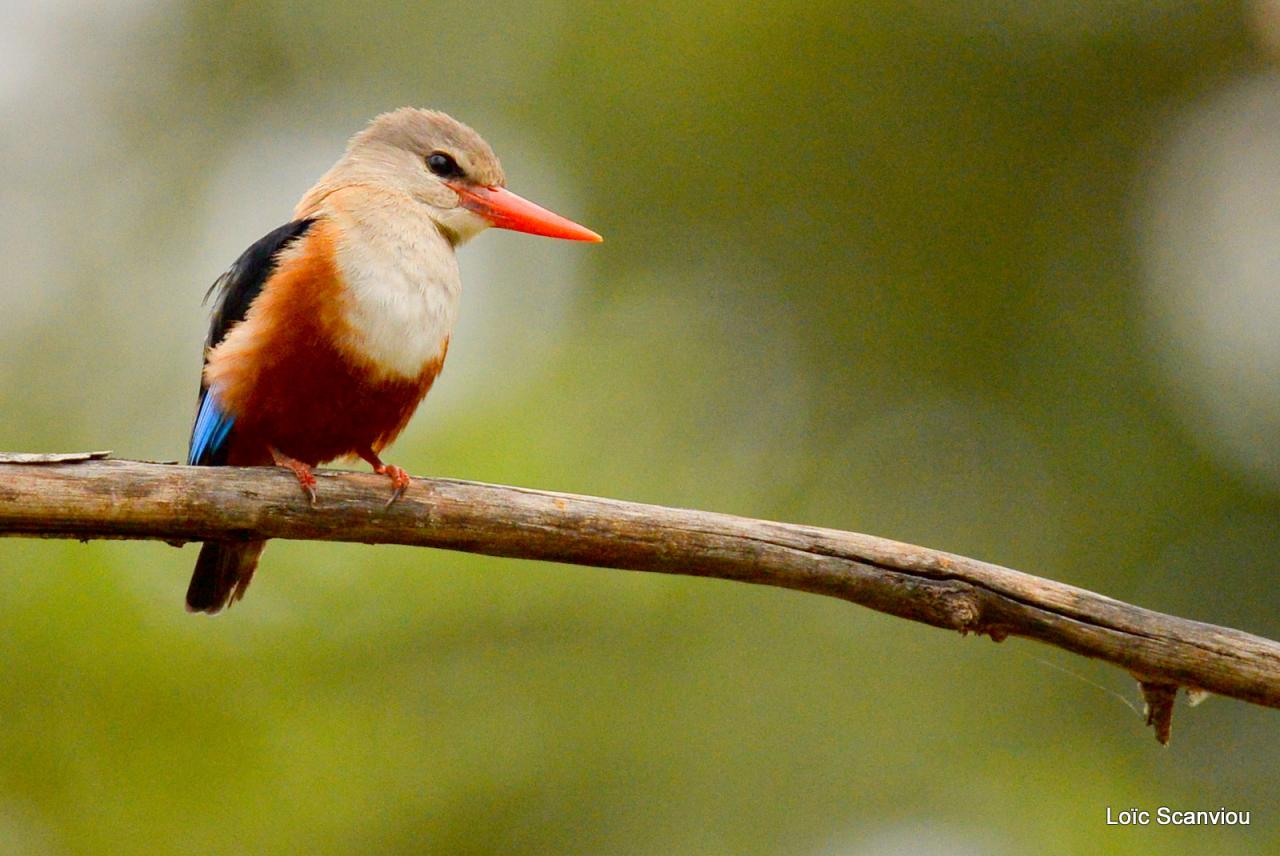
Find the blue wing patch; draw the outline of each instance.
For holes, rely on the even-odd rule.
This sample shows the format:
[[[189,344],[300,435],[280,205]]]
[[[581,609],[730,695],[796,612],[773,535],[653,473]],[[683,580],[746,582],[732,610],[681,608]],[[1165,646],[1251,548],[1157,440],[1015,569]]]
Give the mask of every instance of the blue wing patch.
[[[192,433],[188,461],[189,465],[219,465],[225,462],[227,440],[234,422],[234,417],[227,414],[220,407],[216,387],[210,387],[203,395]]]

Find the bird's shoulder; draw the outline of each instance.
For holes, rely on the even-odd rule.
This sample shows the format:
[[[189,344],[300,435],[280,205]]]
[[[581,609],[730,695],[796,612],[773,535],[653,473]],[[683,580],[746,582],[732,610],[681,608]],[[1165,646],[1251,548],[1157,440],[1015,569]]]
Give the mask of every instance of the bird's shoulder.
[[[218,345],[234,325],[244,320],[252,303],[261,292],[278,265],[281,254],[292,244],[303,237],[317,221],[318,217],[307,217],[291,221],[271,231],[253,244],[210,286],[205,299],[213,298],[212,318],[206,346],[210,349]]]

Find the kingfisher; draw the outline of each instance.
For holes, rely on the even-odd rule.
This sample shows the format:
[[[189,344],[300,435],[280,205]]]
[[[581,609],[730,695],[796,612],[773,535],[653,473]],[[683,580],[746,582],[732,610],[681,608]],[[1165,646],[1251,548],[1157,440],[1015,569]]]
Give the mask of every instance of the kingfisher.
[[[600,235],[508,191],[503,168],[489,145],[472,128],[439,111],[406,107],[377,116],[350,140],[343,155],[298,202],[291,220],[251,245],[208,291],[214,302],[187,462],[193,466],[279,466],[291,470],[312,506],[316,504],[315,466],[340,458],[357,456],[390,480],[392,504],[411,486],[407,471],[382,461],[380,454],[401,432],[441,371],[458,311],[461,284],[455,250],[488,226],[570,240],[600,242]],[[188,611],[213,614],[241,598],[254,575],[265,540],[204,542],[185,598]]]

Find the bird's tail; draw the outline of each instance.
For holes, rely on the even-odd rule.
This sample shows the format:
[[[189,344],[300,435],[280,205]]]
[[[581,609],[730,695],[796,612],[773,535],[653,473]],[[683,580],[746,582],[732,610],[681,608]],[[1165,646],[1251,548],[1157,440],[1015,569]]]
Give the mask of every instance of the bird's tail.
[[[266,541],[241,541],[237,542],[205,542],[202,546],[186,596],[187,611],[214,614],[242,597],[251,580]]]

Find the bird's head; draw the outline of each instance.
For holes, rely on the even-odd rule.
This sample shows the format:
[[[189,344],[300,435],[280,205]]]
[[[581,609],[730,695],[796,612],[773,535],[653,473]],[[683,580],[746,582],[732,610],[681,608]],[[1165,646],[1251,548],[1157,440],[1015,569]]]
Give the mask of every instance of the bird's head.
[[[344,156],[333,171],[346,173],[346,179],[379,184],[407,194],[429,209],[432,219],[456,246],[489,226],[563,239],[600,242],[600,235],[529,201],[506,189],[503,168],[491,148],[473,129],[441,112],[407,107],[377,116],[365,129],[353,137]]]

